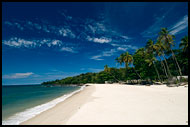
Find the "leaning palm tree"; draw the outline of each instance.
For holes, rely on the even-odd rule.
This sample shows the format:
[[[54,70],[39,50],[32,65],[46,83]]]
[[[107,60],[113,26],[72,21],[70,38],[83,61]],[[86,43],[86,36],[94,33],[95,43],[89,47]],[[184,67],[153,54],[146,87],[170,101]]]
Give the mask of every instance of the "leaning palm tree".
[[[123,52],[120,56],[115,59],[117,63],[118,62],[121,66],[124,61],[124,54]]]
[[[161,44],[160,46],[157,42],[156,45],[155,43],[153,47],[156,52],[157,57],[158,56],[161,63],[162,68],[164,73],[165,73],[165,74],[168,79],[168,74],[166,70],[166,68],[161,58],[162,53],[161,50]]]
[[[148,57],[145,59],[145,63],[146,62],[150,65],[148,66],[154,65],[155,70],[157,74],[159,81],[163,82],[162,81],[161,79],[158,71],[155,64],[156,58],[152,56],[153,57]],[[149,56],[150,56],[150,55],[149,54]]]
[[[174,53],[172,49],[172,46],[174,46],[174,41],[173,43],[174,39],[173,41],[174,36],[168,33],[170,32],[166,29],[168,28],[162,28],[160,32],[159,33],[159,38],[158,38],[165,46],[167,51],[170,51],[172,53],[172,57],[175,62],[177,65],[180,76],[182,76],[181,68],[180,67],[178,63]]]
[[[135,52],[137,53],[144,58],[146,53],[145,52],[145,48],[140,48]]]
[[[131,64],[133,69],[134,69],[135,73],[137,74],[140,79],[141,79],[141,77],[136,71],[133,65],[133,56],[131,55],[127,52],[123,55],[125,55],[123,61],[124,59],[124,62],[127,70],[129,64]]]
[[[114,79],[118,81],[119,82],[120,82],[111,72],[111,68],[107,67],[109,66],[107,65],[104,66],[104,71],[111,75],[113,78],[114,76]]]
[[[144,59],[146,55],[145,48],[139,48],[136,52],[135,54],[138,54],[143,59]],[[140,77],[140,79],[143,79],[141,78],[140,74],[136,73]],[[134,62],[134,59],[133,62]],[[133,65],[133,64],[132,65]],[[135,70],[135,69],[134,69]],[[136,72],[136,71],[135,72]]]
[[[153,40],[149,39],[147,43],[146,44],[145,48],[147,53],[148,53],[152,54],[154,50],[153,45],[154,47],[154,43]]]
[[[156,72],[158,76],[159,81],[161,81],[159,73],[154,62],[156,61],[156,58],[154,56],[154,44],[153,40],[149,39],[151,40],[147,40],[149,41],[147,42],[145,47],[146,49],[146,55],[147,53],[146,57],[147,56],[145,60],[145,63],[146,61],[149,65],[150,67],[153,63]]]
[[[181,49],[182,47],[183,52],[188,52],[188,36],[184,36],[181,40],[181,42],[179,46],[180,46]]]

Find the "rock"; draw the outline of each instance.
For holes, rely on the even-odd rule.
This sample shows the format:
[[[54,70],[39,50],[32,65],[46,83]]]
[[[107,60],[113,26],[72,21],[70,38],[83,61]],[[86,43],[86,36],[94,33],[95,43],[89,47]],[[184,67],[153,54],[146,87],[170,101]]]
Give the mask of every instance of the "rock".
[[[188,84],[189,83],[183,82],[178,85],[180,86],[184,86]]]
[[[180,85],[178,84],[167,84],[168,87],[178,87]]]
[[[162,83],[160,82],[154,82],[155,85],[162,85]]]

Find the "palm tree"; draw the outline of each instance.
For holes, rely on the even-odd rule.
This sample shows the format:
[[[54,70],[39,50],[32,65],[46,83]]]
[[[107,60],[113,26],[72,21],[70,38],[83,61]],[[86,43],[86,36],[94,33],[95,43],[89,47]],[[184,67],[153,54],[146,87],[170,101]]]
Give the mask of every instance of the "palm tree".
[[[134,69],[135,73],[137,74],[140,79],[141,79],[141,77],[136,71],[133,65],[133,56],[131,55],[127,52],[124,54],[124,59],[123,59],[127,70],[129,64],[131,64],[133,69]]]
[[[124,61],[124,54],[123,52],[120,56],[115,59],[117,63],[118,62],[121,66]]]
[[[159,81],[161,81],[159,73],[154,62],[155,60],[156,62],[156,58],[154,56],[154,44],[153,40],[149,39],[151,40],[148,40],[147,44],[146,42],[146,47],[145,45],[147,55],[145,56],[147,56],[145,60],[145,63],[146,61],[149,65],[150,67],[153,63],[155,69],[158,76]]]
[[[155,43],[153,47],[156,52],[156,54],[159,58],[161,63],[161,65],[163,68],[163,73],[164,71],[166,76],[168,79],[168,75],[166,69],[166,68],[162,60],[161,61],[161,57],[162,53],[160,49],[161,49],[161,44],[160,46],[157,42],[156,45]]]
[[[146,59],[145,58],[145,63],[146,61],[149,65],[150,66],[153,64],[158,77],[159,81],[163,82],[162,81],[160,77],[159,73],[154,62],[156,61],[156,58],[154,57],[150,57]]]
[[[131,55],[127,52],[123,53],[120,55],[120,56],[115,59],[118,63],[120,63],[121,66],[124,62],[125,63],[126,75],[127,78],[127,72],[129,64],[132,64],[132,68],[133,68],[135,72],[139,77],[141,80],[141,77],[136,71],[132,63],[133,63],[133,59],[132,55]]]
[[[172,46],[174,46],[173,40],[174,36],[169,34],[169,30],[168,32],[167,28],[162,28],[160,32],[159,33],[160,37],[159,35],[159,40],[165,45],[166,49],[166,50],[171,51],[173,60],[176,62],[180,76],[182,76],[181,68],[180,68],[174,53],[172,49]]]
[[[109,72],[109,68],[108,65],[105,65],[104,67],[104,71],[107,72]]]
[[[125,53],[124,54],[123,62],[125,63],[125,67],[128,68],[128,65],[132,63],[133,59],[133,57],[127,52]]]
[[[139,48],[136,52],[143,57],[145,57],[145,53],[146,55],[145,50],[144,48],[143,48]]]
[[[184,36],[181,40],[181,42],[179,46],[180,46],[181,49],[182,47],[183,52],[188,52],[188,36]]]
[[[141,58],[144,59],[146,54],[145,49],[146,48],[139,48],[134,55],[136,54],[140,55]],[[137,75],[138,75],[140,79],[142,79],[140,75],[141,74],[139,74],[135,71]],[[133,61],[134,63],[134,60]],[[132,65],[133,67],[133,64]],[[134,70],[135,70],[135,69],[134,68]]]
[[[109,66],[107,65],[104,66],[104,71],[111,75],[113,77],[119,82],[120,81],[116,78],[115,77],[111,72],[111,68],[107,67]]]
[[[146,44],[145,48],[147,52],[148,53],[152,54],[154,50],[154,47],[153,49],[154,44],[153,40],[149,39],[147,43]]]

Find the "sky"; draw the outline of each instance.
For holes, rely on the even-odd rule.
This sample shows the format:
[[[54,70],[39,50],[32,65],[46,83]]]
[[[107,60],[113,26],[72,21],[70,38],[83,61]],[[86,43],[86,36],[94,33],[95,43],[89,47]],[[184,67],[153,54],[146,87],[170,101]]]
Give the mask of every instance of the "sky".
[[[88,72],[98,72],[103,70],[106,64],[110,67],[119,67],[114,59],[122,53],[127,51],[132,54],[139,48],[144,47],[148,39],[156,40],[158,33],[162,27],[167,27],[171,34],[175,35],[175,42],[176,44],[174,48],[178,48],[180,41],[183,36],[188,35],[188,2],[112,2],[79,2],[3,2],[2,5],[2,85],[35,84],[41,83],[45,81],[49,81],[57,79],[61,79],[69,76],[73,76]]]

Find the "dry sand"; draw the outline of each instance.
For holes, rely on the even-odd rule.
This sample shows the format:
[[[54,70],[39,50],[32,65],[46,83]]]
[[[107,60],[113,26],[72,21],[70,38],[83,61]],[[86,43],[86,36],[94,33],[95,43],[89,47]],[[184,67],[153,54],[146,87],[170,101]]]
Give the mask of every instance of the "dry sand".
[[[87,87],[82,91],[65,100],[65,101],[58,104],[54,107],[34,117],[29,120],[20,124],[28,125],[26,124],[35,125],[45,124],[58,125],[82,124],[84,125],[89,124],[87,125],[114,124],[121,125],[119,124],[136,125],[149,125],[161,125],[159,124],[166,125],[166,124],[173,125],[178,125],[176,124],[184,125],[188,125],[188,87],[166,87],[165,85],[141,86],[124,85],[108,84],[88,84],[91,85]]]

